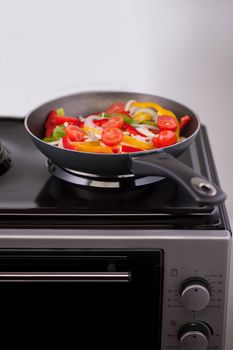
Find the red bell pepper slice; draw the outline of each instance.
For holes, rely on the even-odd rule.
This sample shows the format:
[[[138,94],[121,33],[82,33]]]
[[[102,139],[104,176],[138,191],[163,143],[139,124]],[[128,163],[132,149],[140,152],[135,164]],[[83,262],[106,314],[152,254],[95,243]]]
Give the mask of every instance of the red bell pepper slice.
[[[49,125],[46,129],[45,133],[45,137],[51,137],[52,136],[52,132],[55,127],[54,125]]]
[[[134,135],[139,135],[144,137],[146,136],[137,130],[137,129],[130,125],[126,123],[125,124],[124,122],[123,127],[125,130],[126,131],[127,131]]]
[[[47,119],[45,123],[45,127],[46,129],[52,126],[56,127],[55,126],[63,124],[66,122],[70,124],[73,124],[78,126],[81,127],[83,126],[83,122],[82,122],[78,119],[79,118],[60,115],[57,114],[56,110],[52,110],[48,115]]]
[[[100,127],[102,127],[104,123],[105,124],[109,119],[105,118],[102,119],[99,119],[93,120],[94,124]]]
[[[49,113],[45,123],[45,130],[46,128],[45,135],[46,137],[50,137],[52,134],[53,129],[58,125],[61,125],[65,123],[66,122],[69,124],[78,125],[76,126],[83,127],[84,125],[84,123],[79,120],[79,119],[75,117],[71,117],[60,115],[58,114],[56,110],[53,110],[49,112]]]
[[[123,145],[122,148],[122,152],[130,153],[135,152],[144,151],[141,149],[125,145]]]
[[[184,126],[188,124],[190,122],[191,118],[190,116],[186,115],[182,117],[181,116],[180,123],[180,129],[184,128]]]
[[[112,147],[112,152],[115,153],[120,153],[120,148],[116,146],[114,147]]]

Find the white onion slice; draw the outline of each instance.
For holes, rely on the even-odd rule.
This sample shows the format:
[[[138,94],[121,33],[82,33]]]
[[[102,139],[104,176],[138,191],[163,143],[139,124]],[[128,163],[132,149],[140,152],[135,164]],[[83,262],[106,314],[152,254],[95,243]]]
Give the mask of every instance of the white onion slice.
[[[129,100],[125,105],[125,109],[126,111],[130,111],[130,106],[133,102],[137,102],[134,100]]]
[[[82,116],[78,116],[79,120],[83,122],[85,122],[86,118]]]
[[[59,144],[59,140],[55,140],[57,141],[46,142],[46,143],[54,146],[58,146]]]
[[[93,120],[98,120],[103,119],[99,116],[93,115],[86,117],[84,120],[85,125],[91,128],[93,128],[97,129],[102,130],[102,128],[93,123]]]
[[[144,123],[140,124],[140,126],[142,126],[148,129],[153,129],[159,131],[159,128],[156,126],[151,125],[147,124],[142,124]]]
[[[60,148],[64,148],[63,145],[63,140],[61,139],[58,140],[58,145],[56,145]]]
[[[126,112],[127,110],[131,115],[140,107],[135,106],[131,106],[133,102],[138,102],[134,100],[130,100],[126,103],[125,108]]]
[[[140,135],[135,135],[131,134],[131,137],[135,138],[136,140],[145,142],[149,139],[148,138],[147,136],[144,137]]]
[[[101,139],[101,135],[98,134],[91,131],[86,132],[88,133],[88,135],[92,142],[99,141]]]
[[[157,118],[157,114],[156,111],[151,108],[145,108],[137,107],[135,111],[133,113],[134,116],[136,113],[146,113],[152,116],[152,118]]]
[[[186,137],[180,136],[178,140],[178,143],[183,141],[187,138]]]
[[[138,131],[148,137],[154,137],[154,133],[153,133],[146,128],[142,126],[141,126],[137,128],[137,132]]]

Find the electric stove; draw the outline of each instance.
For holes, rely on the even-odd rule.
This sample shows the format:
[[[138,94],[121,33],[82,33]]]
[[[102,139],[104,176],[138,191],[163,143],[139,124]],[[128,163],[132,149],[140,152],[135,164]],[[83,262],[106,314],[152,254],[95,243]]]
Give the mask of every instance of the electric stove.
[[[3,338],[15,334],[20,338],[31,337],[43,339],[50,337],[53,341],[78,342],[82,350],[98,346],[104,348],[111,342],[112,348],[157,349],[213,349],[224,350],[225,325],[229,271],[231,232],[225,205],[199,206],[185,190],[172,180],[160,177],[104,179],[59,168],[56,164],[52,164],[34,145],[25,130],[22,118],[2,118],[0,124],[0,281],[7,308],[3,307],[4,321],[0,325],[0,333]],[[203,125],[195,141],[178,159],[219,186],[218,178],[206,129]],[[13,306],[9,306],[15,290],[19,297],[15,297]],[[40,295],[38,306],[33,300]]]
[[[208,206],[199,207],[185,190],[171,180],[159,177],[103,180],[69,172],[50,163],[38,150],[27,135],[21,119],[6,119],[1,119],[0,138],[3,147],[0,167],[5,173],[1,175],[0,188],[0,204],[1,226],[14,226],[18,227],[22,225],[51,226],[79,226],[106,225],[149,226],[153,227],[182,228],[188,227],[204,229],[207,227],[220,229],[224,227],[226,218],[224,214],[225,210],[224,206],[206,207]],[[203,126],[195,142],[181,155],[180,160],[214,182],[218,183],[217,177],[205,128]]]

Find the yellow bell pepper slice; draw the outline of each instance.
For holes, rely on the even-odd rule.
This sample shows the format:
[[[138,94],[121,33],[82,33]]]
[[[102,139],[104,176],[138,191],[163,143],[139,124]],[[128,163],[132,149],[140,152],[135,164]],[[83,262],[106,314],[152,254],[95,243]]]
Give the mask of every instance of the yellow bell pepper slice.
[[[179,122],[176,116],[173,112],[169,110],[164,108],[158,104],[154,102],[140,102],[134,101],[130,106],[142,108],[152,108],[157,111],[158,116],[165,115],[174,117],[177,123],[177,128],[175,132],[176,136],[177,136],[177,140],[179,139],[180,131],[180,129]]]
[[[96,134],[101,135],[102,132],[98,129],[89,127],[90,126],[84,126],[82,129],[87,132],[90,131],[88,132],[92,132]]]
[[[140,102],[134,101],[130,106],[134,107],[145,108],[151,108],[156,110],[159,116],[160,115],[167,115],[171,116],[176,117],[174,113],[172,111],[165,109],[161,106],[158,104],[154,102]]]
[[[142,149],[145,150],[149,150],[154,148],[153,144],[151,143],[138,140],[133,137],[128,135],[124,135],[122,143],[124,143],[135,147],[136,148]]]
[[[84,145],[87,147],[93,147],[100,146],[100,142],[99,141],[87,142],[80,142],[74,141],[73,143],[72,141],[72,146],[73,144],[76,148],[76,146],[78,147]]]
[[[85,152],[103,153],[113,153],[111,147],[105,146],[101,146],[99,142],[80,142],[82,143],[76,142],[72,142],[72,146],[76,147],[75,148],[75,150]]]
[[[134,121],[139,122],[137,123],[142,123],[146,121],[150,121],[152,120],[152,116],[150,114],[146,113],[145,113],[137,112],[139,113],[135,113],[133,117]]]

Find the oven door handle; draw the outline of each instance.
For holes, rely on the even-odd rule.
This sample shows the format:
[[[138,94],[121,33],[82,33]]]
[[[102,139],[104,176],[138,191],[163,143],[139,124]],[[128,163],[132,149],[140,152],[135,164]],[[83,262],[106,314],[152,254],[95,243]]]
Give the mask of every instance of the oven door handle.
[[[3,282],[112,282],[130,282],[131,278],[131,272],[0,272],[0,283]]]

